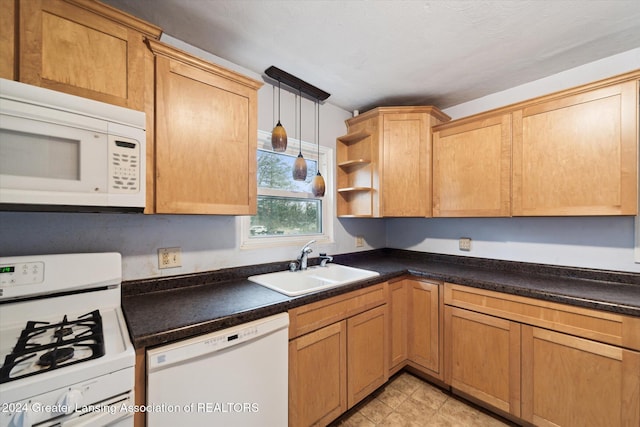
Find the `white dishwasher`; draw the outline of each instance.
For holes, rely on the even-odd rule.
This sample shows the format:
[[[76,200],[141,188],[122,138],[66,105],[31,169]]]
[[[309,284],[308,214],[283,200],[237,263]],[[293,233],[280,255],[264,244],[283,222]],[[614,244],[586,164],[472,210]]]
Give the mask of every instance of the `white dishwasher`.
[[[286,427],[288,423],[288,332],[289,318],[286,312],[220,331],[156,348],[147,351],[147,406],[138,409],[146,412],[148,427],[202,426]]]

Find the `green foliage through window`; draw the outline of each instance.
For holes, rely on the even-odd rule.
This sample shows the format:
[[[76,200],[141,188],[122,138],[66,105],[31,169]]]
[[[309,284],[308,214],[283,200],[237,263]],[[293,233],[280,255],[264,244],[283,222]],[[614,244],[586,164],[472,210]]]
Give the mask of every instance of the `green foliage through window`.
[[[307,159],[307,176],[305,181],[295,181],[292,177],[292,170],[295,156],[258,149],[257,154],[257,180],[259,194],[257,200],[257,215],[251,217],[249,232],[251,237],[285,236],[290,235],[313,235],[322,233],[322,199],[313,198],[310,188],[311,182],[317,171],[317,161]]]
[[[314,199],[302,199],[286,198],[267,196],[258,196],[257,202],[258,206],[258,213],[251,218],[251,223],[250,232],[252,236],[275,236],[309,234],[319,234],[322,232],[321,225],[321,204],[320,200]]]

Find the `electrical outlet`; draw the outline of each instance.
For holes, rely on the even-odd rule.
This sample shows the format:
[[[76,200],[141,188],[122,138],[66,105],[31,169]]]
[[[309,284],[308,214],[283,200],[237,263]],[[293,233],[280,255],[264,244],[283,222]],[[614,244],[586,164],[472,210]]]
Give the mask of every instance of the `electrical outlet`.
[[[471,238],[461,237],[459,240],[459,250],[464,251],[470,251],[471,249],[471,243],[472,239]]]
[[[177,267],[181,267],[181,247],[175,247],[173,248],[162,248],[158,249],[158,261],[159,269],[173,268]]]
[[[355,239],[355,246],[358,247],[363,247],[364,245],[364,237],[362,236],[356,236]]]

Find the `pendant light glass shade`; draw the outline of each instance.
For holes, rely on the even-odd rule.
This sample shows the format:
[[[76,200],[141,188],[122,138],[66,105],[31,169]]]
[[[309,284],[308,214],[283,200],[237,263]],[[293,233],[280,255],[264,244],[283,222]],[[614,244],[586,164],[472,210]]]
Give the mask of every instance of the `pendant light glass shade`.
[[[323,197],[325,194],[325,183],[324,179],[321,174],[319,170],[314,178],[313,177],[312,184],[312,192],[315,198],[316,197]]]
[[[299,181],[305,181],[307,176],[307,165],[305,160],[301,152],[301,115],[302,97],[300,91],[300,107],[299,134],[300,132],[299,140],[300,146],[298,155],[294,163],[293,172],[292,170],[293,179]]]
[[[294,163],[293,172],[293,179],[298,181],[302,181],[306,180],[307,172],[307,167],[306,162],[304,158],[300,152]]]
[[[274,151],[278,152],[282,152],[286,151],[287,147],[287,136],[285,128],[281,124],[279,120],[272,132],[271,139],[272,147]]]
[[[316,118],[316,126],[317,132],[316,137],[318,153],[317,162],[317,173],[312,182],[311,187],[314,197],[323,197],[325,193],[325,182],[320,172],[319,140],[319,135],[320,121],[319,119],[320,107],[318,102],[316,102],[317,113]]]
[[[286,151],[287,147],[287,136],[285,128],[281,125],[280,118],[280,94],[281,88],[280,81],[278,81],[278,121],[272,132],[271,139],[272,147],[274,151],[278,152],[282,152]]]

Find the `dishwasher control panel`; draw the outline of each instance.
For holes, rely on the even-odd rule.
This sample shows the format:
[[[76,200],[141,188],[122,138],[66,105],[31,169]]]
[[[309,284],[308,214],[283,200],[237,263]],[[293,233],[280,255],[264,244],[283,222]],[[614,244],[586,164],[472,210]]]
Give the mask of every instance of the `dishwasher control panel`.
[[[214,337],[205,341],[205,345],[210,345],[214,347],[223,346],[227,343],[240,342],[249,339],[258,335],[258,326],[251,326],[225,335]]]

